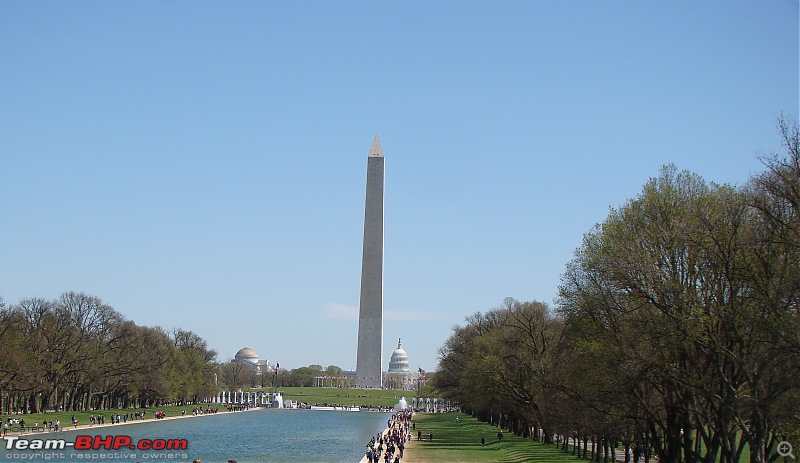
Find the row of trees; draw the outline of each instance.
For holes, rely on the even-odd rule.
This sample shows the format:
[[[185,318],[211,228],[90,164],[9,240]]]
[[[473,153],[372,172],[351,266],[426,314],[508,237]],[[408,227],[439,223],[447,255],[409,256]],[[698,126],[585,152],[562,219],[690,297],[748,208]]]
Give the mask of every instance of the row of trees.
[[[262,374],[256,374],[255,370],[246,365],[235,362],[231,362],[220,365],[220,381],[231,390],[237,390],[251,388],[307,387],[312,387],[315,383],[314,377],[322,375],[335,376],[342,376],[342,368],[331,364],[326,368],[315,364],[286,371],[277,369],[275,371]]]
[[[777,441],[800,438],[800,219],[800,138],[797,125],[779,123],[787,154],[763,159],[767,170],[752,177],[744,187],[709,184],[698,176],[669,166],[645,185],[640,195],[610,213],[606,220],[589,232],[564,273],[555,310],[540,302],[519,303],[508,299],[503,307],[469,317],[465,326],[457,327],[441,350],[441,364],[434,383],[445,396],[457,401],[477,415],[523,434],[550,440],[572,439],[574,453],[585,456],[590,441],[594,460],[613,453],[617,443],[648,459],[651,451],[664,463],[733,463],[748,452],[751,463],[774,461]]]
[[[81,293],[66,292],[58,300],[27,299],[6,307],[0,299],[0,342],[3,352],[0,356],[0,397],[5,397],[6,413],[15,410],[35,413],[49,409],[82,410],[99,408],[148,406],[165,402],[191,402],[211,395],[215,389],[216,353],[207,347],[205,340],[193,332],[175,328],[170,334],[159,328],[139,326],[128,320],[98,298]]]
[[[259,375],[250,366],[235,362],[217,363],[215,351],[208,348],[206,341],[195,333],[177,328],[169,332],[157,327],[137,326],[98,298],[81,293],[66,292],[56,300],[32,298],[7,306],[0,297],[0,399],[0,413],[16,411],[35,413],[51,409],[76,410],[149,406],[166,403],[194,403],[210,397],[224,389],[233,391],[267,387],[314,386],[314,376],[322,375],[339,376],[343,371],[337,366],[312,365],[287,371],[279,370]]]

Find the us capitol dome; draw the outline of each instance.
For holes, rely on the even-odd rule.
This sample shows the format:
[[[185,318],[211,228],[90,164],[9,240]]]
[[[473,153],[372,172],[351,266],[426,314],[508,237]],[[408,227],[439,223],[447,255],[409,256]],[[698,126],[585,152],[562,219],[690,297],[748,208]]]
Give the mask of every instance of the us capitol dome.
[[[402,347],[400,338],[398,340],[398,345],[392,354],[389,365],[388,373],[392,373],[407,374],[410,370],[408,357],[406,351]]]

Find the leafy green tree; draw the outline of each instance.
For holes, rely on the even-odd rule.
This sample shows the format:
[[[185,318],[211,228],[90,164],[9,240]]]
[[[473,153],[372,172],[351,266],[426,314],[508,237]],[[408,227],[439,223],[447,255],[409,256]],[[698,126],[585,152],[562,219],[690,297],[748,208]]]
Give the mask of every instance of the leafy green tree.
[[[467,326],[454,328],[454,332],[440,352],[440,367],[432,385],[447,397],[479,416],[526,436],[532,434],[537,438],[541,430],[544,442],[549,442],[552,436],[543,407],[549,392],[547,384],[553,360],[552,355],[560,334],[560,322],[553,317],[548,306],[540,302],[521,303],[506,298],[503,307],[467,317]]]
[[[519,302],[507,297],[500,308],[468,317],[466,326],[456,326],[440,351],[440,366],[433,387],[480,418],[517,430],[532,426],[534,438],[540,425],[546,442],[552,430],[573,439],[579,457],[588,457],[597,462],[615,459],[613,442],[624,444],[626,461],[657,457],[663,463],[737,463],[749,447],[751,463],[775,461],[775,444],[800,429],[800,384],[795,377],[800,368],[800,217],[800,132],[796,123],[779,122],[786,154],[765,158],[766,172],[755,176],[745,188],[709,184],[697,175],[668,166],[644,185],[640,194],[609,214],[605,221],[587,234],[561,279],[557,314],[551,316],[545,304]]]
[[[747,190],[748,200],[756,215],[748,238],[752,254],[743,276],[748,286],[751,302],[746,313],[749,317],[742,332],[743,343],[748,347],[740,356],[746,356],[742,373],[746,389],[735,413],[743,418],[737,424],[750,448],[751,462],[764,462],[772,453],[772,460],[776,459],[775,446],[788,433],[797,430],[800,419],[800,400],[785,400],[786,396],[797,399],[799,386],[796,376],[800,368],[800,316],[797,311],[800,297],[800,190],[800,131],[797,124],[781,120],[778,125],[785,151],[784,155],[775,154],[763,160],[768,170],[752,178]]]
[[[763,462],[769,432],[768,409],[792,386],[787,373],[795,361],[787,345],[776,340],[775,331],[781,327],[770,320],[792,318],[793,309],[780,301],[770,306],[759,300],[755,275],[763,275],[764,281],[776,281],[758,269],[757,261],[774,263],[790,256],[785,250],[759,251],[767,235],[758,238],[761,224],[740,191],[726,186],[707,185],[698,176],[668,166],[645,186],[641,195],[610,215],[604,223],[586,237],[564,277],[560,293],[560,305],[578,348],[594,354],[591,361],[615,372],[614,377],[626,378],[627,387],[619,390],[620,396],[629,395],[628,406],[646,447],[653,447],[662,462],[715,461],[718,456],[727,463],[738,461],[745,444],[737,438],[741,432],[751,444],[751,462]],[[625,368],[616,368],[608,359]],[[763,259],[753,259],[760,252]]]
[[[178,399],[184,402],[197,402],[200,397],[209,397],[216,391],[213,382],[213,375],[215,371],[214,362],[217,354],[214,350],[208,349],[206,341],[194,332],[176,328],[171,332],[176,354],[175,358],[178,383],[177,387],[178,393]]]
[[[297,368],[281,374],[281,381],[283,386],[292,387],[310,387],[314,385],[314,377],[319,375],[324,371],[320,365],[309,365],[311,366]]]
[[[192,332],[176,329],[172,340],[161,328],[138,327],[98,298],[77,292],[65,292],[54,302],[38,298],[25,299],[9,306],[0,308],[0,343],[11,350],[0,357],[0,389],[6,398],[7,411],[17,410],[36,412],[53,408],[66,410],[159,404],[171,401],[208,397],[213,390],[213,351],[207,349],[205,341]]]

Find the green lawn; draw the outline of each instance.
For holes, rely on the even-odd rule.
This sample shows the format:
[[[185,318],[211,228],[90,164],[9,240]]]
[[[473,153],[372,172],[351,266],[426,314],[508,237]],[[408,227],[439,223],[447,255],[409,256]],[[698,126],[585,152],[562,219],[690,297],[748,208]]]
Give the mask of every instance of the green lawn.
[[[408,463],[449,462],[476,463],[482,462],[519,463],[535,461],[537,463],[574,463],[577,458],[569,454],[563,454],[555,445],[544,445],[531,440],[517,437],[505,431],[502,442],[498,441],[498,428],[482,422],[468,415],[460,413],[430,414],[416,413],[414,419],[417,428],[412,430],[413,443],[407,453]],[[423,432],[423,441],[417,441],[417,431]],[[480,445],[482,436],[487,440],[485,446]],[[428,439],[429,432],[433,434],[433,441]]]
[[[8,423],[8,418],[24,419],[26,427],[37,425],[42,426],[45,420],[49,423],[58,420],[60,421],[62,429],[69,429],[73,428],[72,419],[73,415],[78,421],[78,427],[90,425],[90,416],[104,415],[106,424],[111,424],[111,416],[118,414],[122,416],[129,414],[129,421],[133,421],[135,412],[141,412],[146,410],[145,420],[154,420],[156,412],[161,411],[165,413],[166,417],[174,417],[181,416],[184,409],[187,415],[191,415],[194,408],[193,404],[188,406],[173,406],[130,409],[118,409],[86,411],[70,411],[30,414],[0,415],[2,419],[3,423]],[[227,410],[223,405],[213,404],[222,411]],[[200,408],[205,408],[201,403]],[[13,427],[19,425],[10,425]]]
[[[465,414],[459,413],[432,414],[416,413],[414,419],[417,428],[412,430],[412,442],[407,454],[407,463],[457,462],[470,463],[488,462],[509,463],[535,462],[540,463],[573,463],[587,461],[572,455],[571,445],[568,453],[563,453],[554,445],[546,445],[505,432],[502,442],[498,442],[497,435],[499,429]],[[749,453],[746,446],[740,458],[741,462],[749,462]],[[616,456],[620,461],[624,459],[624,449],[620,447],[616,452]],[[423,441],[417,441],[417,431],[423,432]],[[481,437],[486,437],[486,445],[481,447]],[[433,441],[428,440],[428,433],[433,433]],[[784,458],[778,462],[788,461]],[[460,420],[456,424],[456,416]]]

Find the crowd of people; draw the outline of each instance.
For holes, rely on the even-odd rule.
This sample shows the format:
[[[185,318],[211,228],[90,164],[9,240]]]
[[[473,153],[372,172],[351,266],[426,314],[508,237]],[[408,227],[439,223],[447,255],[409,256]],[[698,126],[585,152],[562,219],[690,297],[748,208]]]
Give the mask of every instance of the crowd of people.
[[[6,421],[0,417],[0,435],[4,435],[12,432],[38,432],[53,431],[57,432],[63,430],[60,420],[56,419],[50,421],[44,420],[40,426],[38,421],[31,425],[30,420],[27,424],[24,418],[13,418],[9,416]],[[118,424],[125,423],[136,420],[146,420],[147,410],[120,414],[111,414],[109,418],[111,424]],[[88,419],[89,425],[93,426],[106,424],[106,416],[102,414],[91,414]],[[194,416],[206,413],[217,413],[218,409],[209,407],[204,410],[197,407],[193,412]],[[76,429],[79,423],[77,415],[72,415],[71,422],[73,427]],[[162,411],[158,411],[153,415],[157,419],[163,419],[167,415]],[[182,411],[182,415],[186,416],[186,411]]]
[[[60,420],[52,420],[49,422],[45,419],[40,427],[38,421],[31,426],[28,422],[27,426],[24,418],[20,419],[9,417],[8,418],[7,422],[3,423],[0,431],[0,435],[4,435],[10,432],[40,432],[49,430],[50,431],[60,431],[61,427]]]
[[[204,409],[200,407],[195,407],[192,411],[192,415],[194,416],[198,416],[206,414],[213,414],[218,413],[219,409],[215,407],[214,407],[209,406]],[[182,409],[182,416],[186,416],[186,411]]]
[[[130,420],[145,420],[146,410],[141,412],[137,411],[131,413],[119,414],[120,413],[111,414],[110,418],[111,424],[127,423]],[[106,422],[106,416],[101,414],[97,415],[91,414],[89,420],[91,425],[104,425]],[[74,425],[77,425],[77,419],[73,414],[72,419]]]
[[[403,456],[406,442],[410,439],[410,432],[412,417],[412,411],[400,411],[390,417],[387,423],[387,429],[383,432],[372,438],[366,447],[366,460],[370,463],[379,463],[382,457],[385,463],[399,463]]]

